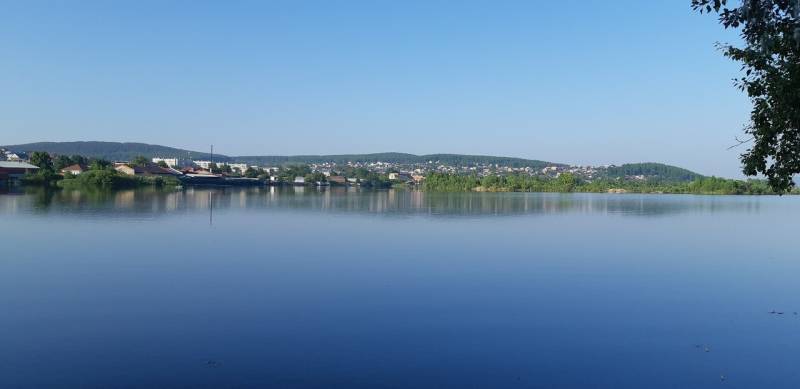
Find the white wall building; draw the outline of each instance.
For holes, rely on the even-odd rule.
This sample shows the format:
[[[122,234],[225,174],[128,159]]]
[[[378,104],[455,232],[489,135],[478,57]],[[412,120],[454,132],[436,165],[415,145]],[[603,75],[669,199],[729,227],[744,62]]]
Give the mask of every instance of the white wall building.
[[[158,164],[158,163],[163,161],[168,167],[173,168],[174,168],[179,165],[179,162],[177,158],[152,158],[152,162]]]
[[[212,162],[207,160],[194,160],[193,163],[198,166],[204,169],[209,169],[210,167]]]
[[[228,164],[231,168],[231,169],[236,171],[238,170],[240,174],[244,174],[244,172],[248,169],[249,165],[242,163],[230,163],[232,164]]]

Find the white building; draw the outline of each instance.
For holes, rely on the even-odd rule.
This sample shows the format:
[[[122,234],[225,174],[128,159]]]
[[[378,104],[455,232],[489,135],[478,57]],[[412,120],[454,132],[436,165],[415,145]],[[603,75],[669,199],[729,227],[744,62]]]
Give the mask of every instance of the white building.
[[[250,167],[246,164],[242,163],[232,163],[227,165],[230,166],[232,170],[239,171],[240,174],[244,174],[246,170]]]
[[[9,152],[7,151],[5,155],[5,158],[7,161],[18,162],[24,161],[24,156],[13,152]]]
[[[210,169],[212,162],[207,160],[194,160],[193,163],[198,166],[204,169]]]
[[[152,158],[152,162],[156,164],[160,162],[165,162],[168,167],[173,168],[174,168],[179,165],[179,162],[177,158]]]

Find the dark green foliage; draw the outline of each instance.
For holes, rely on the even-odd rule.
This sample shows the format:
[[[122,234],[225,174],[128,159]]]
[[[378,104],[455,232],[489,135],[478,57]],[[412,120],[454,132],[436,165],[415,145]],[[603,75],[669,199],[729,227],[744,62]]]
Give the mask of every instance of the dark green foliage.
[[[244,176],[247,178],[257,178],[261,175],[265,173],[262,169],[254,169],[253,167],[249,167],[244,171]]]
[[[277,173],[279,182],[286,183],[293,183],[296,176],[297,177],[304,177],[312,172],[309,166],[305,165],[291,165],[281,168]]]
[[[48,152],[40,151],[35,151],[30,154],[30,163],[40,168],[40,171],[53,171],[53,162],[51,157]]]
[[[108,161],[103,159],[92,159],[89,168],[92,170],[104,170],[110,167],[111,165],[112,164]]]
[[[53,161],[54,170],[59,171],[64,168],[73,165],[71,158],[65,155],[59,155],[54,158]]]
[[[742,143],[753,141],[752,145],[741,157],[744,173],[751,176],[764,174],[775,191],[783,192],[794,187],[793,176],[800,172],[800,2],[793,0],[742,0],[736,2],[737,6],[728,7],[728,0],[692,0],[692,6],[697,12],[718,12],[720,23],[726,28],[740,28],[744,46],[721,45],[724,55],[742,64],[743,76],[736,80],[736,85],[748,94],[753,106],[746,132],[751,137]]]
[[[628,176],[635,176],[642,175],[651,178],[666,181],[692,181],[702,177],[702,176],[689,170],[673,166],[657,163],[636,163],[632,164],[626,164],[619,166],[611,166],[606,171],[607,178],[624,178]]]
[[[133,158],[130,163],[133,166],[141,166],[139,167],[147,166],[150,162],[150,160],[144,156],[140,155]]]
[[[512,191],[535,192],[571,192],[575,190],[578,184],[577,178],[571,174],[562,174],[557,178],[553,178],[522,175],[490,175],[479,178],[474,176],[464,176],[438,173],[427,176],[423,184],[423,189],[429,191],[470,191],[474,190],[485,191]]]
[[[87,171],[79,175],[66,177],[57,183],[60,187],[71,189],[117,189],[134,188],[147,185],[159,187],[168,186],[178,186],[180,183],[176,178],[156,176],[157,177],[147,177],[131,176],[119,173],[113,169],[108,168]]]
[[[531,192],[588,192],[603,193],[612,190],[622,190],[634,193],[714,194],[726,194],[730,195],[745,194],[776,194],[765,180],[750,180],[744,181],[710,177],[699,177],[692,181],[634,180],[616,179],[603,179],[591,181],[583,181],[570,174],[562,174],[556,178],[521,175],[513,175],[503,176],[493,175],[482,177],[441,174],[433,174],[425,178],[422,190],[451,192],[472,191],[508,191]]]
[[[25,175],[22,179],[22,183],[26,185],[39,186],[52,186],[62,177],[54,172],[54,171],[46,169],[39,169],[36,173],[30,174]]]
[[[71,163],[72,164],[76,164],[80,165],[85,166],[89,164],[89,160],[85,157],[81,155],[75,154],[70,157]]]
[[[28,174],[23,177],[22,182],[27,185],[38,185],[47,186],[51,185],[61,177],[55,173],[53,160],[47,152],[39,151],[35,151],[30,154],[30,163],[40,168],[34,174]]]
[[[363,187],[374,188],[378,189],[381,188],[391,188],[392,184],[387,175],[383,175],[371,172],[364,177],[358,179],[358,183]]]
[[[101,170],[90,170],[76,176],[66,177],[59,182],[59,186],[66,188],[75,188],[88,187],[104,189],[113,189],[132,188],[141,184],[141,181],[135,177],[121,174],[112,169],[103,169]]]
[[[326,178],[324,174],[317,172],[315,173],[310,173],[305,175],[304,178],[306,183],[308,184],[312,184],[318,182],[325,182]]]

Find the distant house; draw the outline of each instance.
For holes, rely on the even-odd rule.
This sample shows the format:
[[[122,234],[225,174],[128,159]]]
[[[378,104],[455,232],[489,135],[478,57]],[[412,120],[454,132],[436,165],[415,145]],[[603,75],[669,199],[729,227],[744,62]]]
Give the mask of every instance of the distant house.
[[[132,166],[125,164],[115,164],[114,169],[122,174],[140,176],[170,176],[177,175],[180,173],[172,169],[168,169],[158,166],[149,164],[145,166]]]
[[[210,170],[199,168],[195,168],[190,167],[179,170],[181,171],[178,172],[182,174],[193,175],[214,175]]]
[[[133,176],[134,174],[135,176],[135,172],[134,168],[126,164],[115,164],[114,169],[118,172],[124,174]]]
[[[296,176],[293,183],[296,185],[305,185],[305,178],[301,176]]]
[[[40,168],[25,162],[13,161],[0,161],[0,180],[4,180],[17,179],[23,176],[28,173],[33,173]]]
[[[327,177],[328,182],[332,185],[346,185],[347,181],[345,177],[341,176],[331,176]]]
[[[417,184],[421,183],[426,178],[422,175],[416,174],[411,176],[412,180]]]
[[[192,161],[194,165],[204,169],[210,169],[212,162],[208,160],[195,160],[193,161]]]
[[[388,177],[390,180],[397,181],[408,182],[413,181],[413,180],[409,174],[405,173],[389,173]]]
[[[6,151],[6,152],[5,156],[7,161],[18,162],[25,161],[27,158],[27,154],[22,152],[18,152]]]
[[[157,158],[152,158],[152,163],[157,164],[160,162],[164,162],[168,167],[173,168],[179,166],[179,160],[176,158],[161,158],[155,157]]]
[[[65,167],[59,171],[63,174],[67,174],[78,175],[86,171],[87,169],[86,167],[79,164],[75,164]]]
[[[172,176],[177,174],[175,170],[159,167],[161,166],[148,164],[144,166],[135,166],[133,167],[135,175],[144,176]]]
[[[228,164],[231,168],[234,171],[238,171],[240,175],[241,174],[244,174],[246,170],[250,167],[246,164],[242,163],[230,163],[232,164]]]

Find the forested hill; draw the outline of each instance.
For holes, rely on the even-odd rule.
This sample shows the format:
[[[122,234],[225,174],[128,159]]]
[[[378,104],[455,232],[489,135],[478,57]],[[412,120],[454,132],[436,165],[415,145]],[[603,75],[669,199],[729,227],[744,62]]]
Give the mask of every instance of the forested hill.
[[[611,166],[607,168],[605,173],[608,178],[622,178],[634,176],[644,176],[653,179],[657,179],[667,181],[691,181],[704,176],[686,169],[664,164],[651,162],[649,163],[640,163],[624,164],[620,166]]]
[[[138,156],[144,156],[149,158],[158,157],[168,158],[172,157],[198,159],[209,159],[209,153],[198,152],[157,145],[138,143],[106,142],[94,141],[77,141],[73,142],[42,142],[4,146],[0,147],[13,151],[22,152],[44,151],[52,154],[63,155],[80,155],[92,158],[100,158],[112,161],[129,161]],[[226,156],[219,156],[219,160],[224,160]]]

